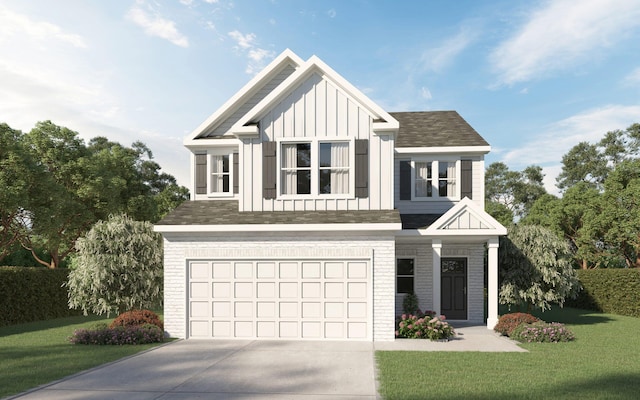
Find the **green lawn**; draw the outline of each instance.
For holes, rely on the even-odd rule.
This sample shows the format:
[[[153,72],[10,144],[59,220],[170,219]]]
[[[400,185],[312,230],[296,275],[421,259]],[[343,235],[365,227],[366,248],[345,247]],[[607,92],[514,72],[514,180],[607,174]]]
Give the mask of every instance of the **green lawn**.
[[[36,386],[50,382],[89,368],[119,359],[153,347],[159,344],[114,346],[80,345],[72,345],[67,341],[75,329],[90,327],[98,322],[108,322],[112,320],[102,317],[85,317],[79,316],[17,325],[5,327],[0,327],[0,398],[27,390]]]
[[[609,314],[593,313],[587,311],[566,308],[538,314],[543,320],[562,322],[568,325],[576,335],[576,342],[520,345],[529,353],[383,352],[376,352],[379,370],[380,392],[384,399],[545,399],[551,398],[572,399],[640,399],[640,319]]]

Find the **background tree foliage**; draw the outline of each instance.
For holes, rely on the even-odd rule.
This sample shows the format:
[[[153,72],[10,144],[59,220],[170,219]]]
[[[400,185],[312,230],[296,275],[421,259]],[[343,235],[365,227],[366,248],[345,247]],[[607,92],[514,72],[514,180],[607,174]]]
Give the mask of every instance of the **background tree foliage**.
[[[563,306],[565,299],[575,297],[580,289],[580,285],[575,272],[571,264],[571,255],[567,243],[547,228],[536,225],[512,225],[507,236],[500,238],[499,267],[499,277],[500,283],[499,300],[501,304],[517,306],[526,305],[528,310],[534,307],[544,311],[550,308],[553,303]]]
[[[640,267],[640,213],[638,207],[640,172],[640,124],[635,123],[625,130],[617,130],[609,132],[597,143],[582,142],[573,147],[562,159],[562,171],[557,180],[562,193],[562,198],[550,195],[539,197],[521,222],[525,224],[539,224],[547,227],[569,242],[575,263],[582,268]]]
[[[163,289],[162,238],[160,234],[153,231],[153,225],[149,222],[136,221],[124,215],[117,215],[95,224],[85,236],[77,240],[78,253],[74,260],[75,266],[69,274],[68,286],[69,307],[73,309],[81,309],[85,315],[89,313],[102,314],[119,313],[135,309],[154,308],[162,305]]]
[[[16,238],[22,247],[28,250],[37,262],[50,268],[56,268],[67,256],[75,251],[75,241],[97,221],[106,219],[110,214],[126,213],[134,219],[155,222],[190,196],[187,189],[177,185],[175,178],[161,171],[147,146],[140,142],[135,142],[130,148],[101,137],[92,138],[87,145],[75,131],[45,121],[39,123],[27,134],[13,130],[5,124],[0,125],[0,141],[13,143],[0,151],[0,162],[3,166],[0,178],[8,182],[6,193],[0,197],[0,212],[3,229],[0,233],[2,249],[10,249],[0,253],[0,259],[15,248]],[[3,245],[12,240],[13,247]],[[42,256],[43,250],[47,257]]]

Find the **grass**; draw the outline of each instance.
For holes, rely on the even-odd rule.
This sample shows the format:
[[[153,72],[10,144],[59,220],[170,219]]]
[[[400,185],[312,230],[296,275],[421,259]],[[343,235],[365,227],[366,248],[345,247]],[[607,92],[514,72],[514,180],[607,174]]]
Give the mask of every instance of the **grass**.
[[[158,345],[159,344],[111,346],[85,345],[71,345],[67,338],[72,335],[73,331],[80,328],[88,328],[99,322],[109,322],[113,320],[102,317],[91,316],[87,317],[78,316],[9,326],[0,328],[0,398],[25,391],[31,388],[57,380],[69,375],[134,354]]]
[[[549,322],[563,322],[576,334],[576,341],[567,343],[543,343],[521,344],[529,353],[433,352],[376,352],[379,371],[380,392],[384,399],[547,399],[551,398],[572,399],[637,399],[640,391],[640,318],[629,317],[565,308],[536,315]]]

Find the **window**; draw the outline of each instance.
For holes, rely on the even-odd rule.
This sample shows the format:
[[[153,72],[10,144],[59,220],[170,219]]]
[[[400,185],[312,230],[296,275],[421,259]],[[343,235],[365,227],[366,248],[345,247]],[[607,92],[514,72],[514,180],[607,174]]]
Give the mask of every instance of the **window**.
[[[457,161],[413,161],[413,199],[420,199],[449,198],[455,198],[459,197],[456,184],[457,178]]]
[[[344,194],[349,193],[349,144],[344,142],[338,142],[334,143],[319,143],[320,150],[319,181],[319,194]]]
[[[350,142],[345,141],[325,142],[314,141],[302,143],[282,142],[280,157],[280,186],[282,195],[348,195],[351,191],[352,184],[351,161],[352,160]]]
[[[224,155],[212,155],[210,159],[211,165],[210,186],[210,193],[230,193],[230,156],[226,154]]]
[[[401,294],[414,292],[414,259],[410,258],[401,258],[397,259],[396,280],[396,293]]]
[[[311,143],[283,143],[281,160],[282,166],[281,170],[282,174],[281,178],[282,194],[311,194]]]

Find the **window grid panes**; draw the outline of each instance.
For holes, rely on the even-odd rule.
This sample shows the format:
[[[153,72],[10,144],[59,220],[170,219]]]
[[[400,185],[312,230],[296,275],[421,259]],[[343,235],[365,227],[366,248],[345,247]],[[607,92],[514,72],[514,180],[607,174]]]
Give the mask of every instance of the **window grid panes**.
[[[432,197],[432,162],[415,162],[415,197]]]
[[[282,175],[281,180],[282,194],[311,194],[311,143],[287,143],[282,145],[281,166]]]
[[[414,293],[414,279],[415,275],[414,268],[414,259],[406,258],[404,259],[397,259],[396,282],[396,291],[398,294],[407,293]]]
[[[230,159],[229,155],[215,155],[211,157],[211,178],[210,187],[212,193],[229,193],[230,189]]]
[[[349,192],[349,142],[329,142],[329,143],[319,143],[319,194],[345,194]]]
[[[456,176],[457,174],[457,161],[413,161],[414,173],[414,189],[413,198],[453,198],[457,196]]]

